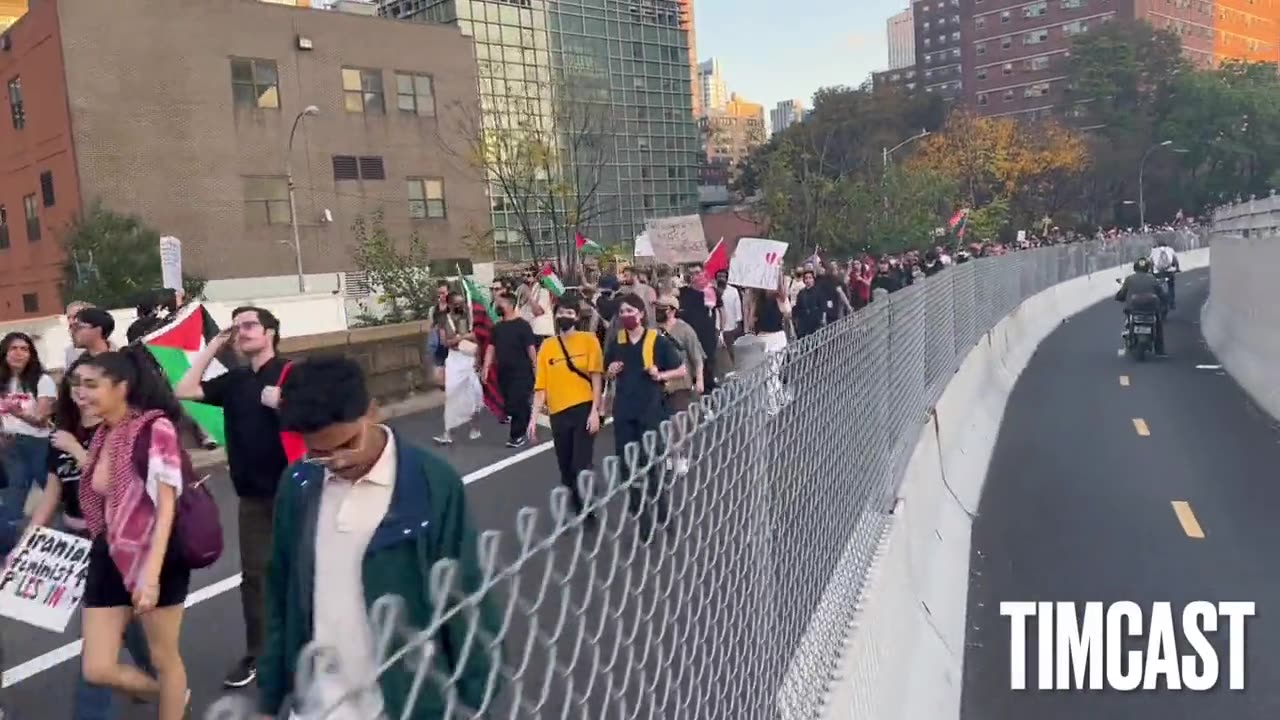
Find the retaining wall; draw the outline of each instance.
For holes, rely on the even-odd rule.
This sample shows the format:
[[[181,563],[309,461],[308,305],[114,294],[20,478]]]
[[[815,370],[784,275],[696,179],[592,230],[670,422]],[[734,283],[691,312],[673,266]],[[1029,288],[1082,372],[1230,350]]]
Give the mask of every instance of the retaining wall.
[[[1123,266],[1066,281],[1029,298],[995,326],[968,354],[921,429],[889,523],[838,676],[843,679],[827,706],[827,718],[834,720],[939,720],[959,717],[963,676],[971,529],[1010,392],[1038,345],[1063,321],[1115,293],[1117,279],[1129,274],[1130,267]],[[1180,254],[1183,270],[1209,265],[1209,248]],[[1274,334],[1280,340],[1280,323],[1273,323]]]
[[[1273,287],[1280,278],[1280,238],[1270,228],[1266,233],[1252,232],[1246,237],[1234,234],[1218,235],[1214,238],[1215,261],[1210,270],[1210,296],[1202,309],[1201,326],[1205,339],[1226,370],[1257,404],[1273,417],[1280,418],[1280,304]]]

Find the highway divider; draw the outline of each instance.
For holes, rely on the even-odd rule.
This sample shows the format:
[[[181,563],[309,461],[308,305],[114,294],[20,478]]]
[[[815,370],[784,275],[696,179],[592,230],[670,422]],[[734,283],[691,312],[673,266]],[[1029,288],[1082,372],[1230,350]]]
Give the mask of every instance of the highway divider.
[[[825,713],[830,720],[940,720],[959,717],[963,682],[971,532],[1009,395],[1037,347],[1060,324],[1085,309],[1112,296],[1132,267],[1127,264],[1066,280],[1028,298],[1001,320],[968,352],[920,429],[860,605]],[[1184,271],[1209,265],[1208,247],[1179,254]],[[1279,314],[1270,325],[1274,342],[1280,342]],[[1280,245],[1273,244],[1272,268],[1280,264]],[[1272,362],[1272,389],[1280,374]],[[1279,343],[1269,357],[1280,358]],[[1252,261],[1266,268],[1255,253]]]

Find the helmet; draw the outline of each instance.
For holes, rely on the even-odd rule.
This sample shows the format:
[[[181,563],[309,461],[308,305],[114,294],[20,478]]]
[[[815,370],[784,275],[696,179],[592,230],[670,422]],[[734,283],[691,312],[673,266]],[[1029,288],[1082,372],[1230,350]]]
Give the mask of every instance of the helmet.
[[[1144,257],[1145,258],[1140,258],[1134,262],[1133,268],[1135,272],[1143,273],[1151,271],[1151,263],[1149,259]]]

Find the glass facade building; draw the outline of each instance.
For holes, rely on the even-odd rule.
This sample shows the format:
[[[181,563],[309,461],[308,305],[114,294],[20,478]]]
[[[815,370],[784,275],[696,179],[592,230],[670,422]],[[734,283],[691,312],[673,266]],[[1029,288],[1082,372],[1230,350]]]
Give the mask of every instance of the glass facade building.
[[[599,178],[591,220],[583,227],[585,235],[604,245],[631,241],[649,219],[696,213],[699,135],[693,114],[687,5],[674,0],[381,0],[380,13],[391,18],[455,24],[475,39],[479,69],[481,106],[486,127],[502,127],[533,110],[548,124],[561,99],[556,94],[590,92],[590,99],[602,107],[610,120],[600,137],[605,147],[603,164],[594,162]],[[499,261],[533,260],[507,198],[491,185],[495,254]],[[551,256],[551,236],[567,231],[549,219],[542,224],[538,256]]]

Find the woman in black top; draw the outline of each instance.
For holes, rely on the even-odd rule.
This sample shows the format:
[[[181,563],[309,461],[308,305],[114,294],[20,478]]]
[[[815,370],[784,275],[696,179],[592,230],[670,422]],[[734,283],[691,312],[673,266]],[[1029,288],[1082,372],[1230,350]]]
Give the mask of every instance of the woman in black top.
[[[55,527],[72,534],[87,537],[87,528],[81,511],[78,491],[82,467],[88,460],[88,446],[100,419],[84,411],[85,399],[80,390],[79,369],[74,369],[61,380],[55,407],[55,421],[57,429],[50,438],[47,481],[41,503],[32,513],[30,527]],[[74,719],[109,717],[112,691],[108,688],[88,684],[80,675],[76,689]],[[124,638],[126,647],[137,665],[145,672],[154,675],[147,643],[140,624],[135,620],[127,626]]]

